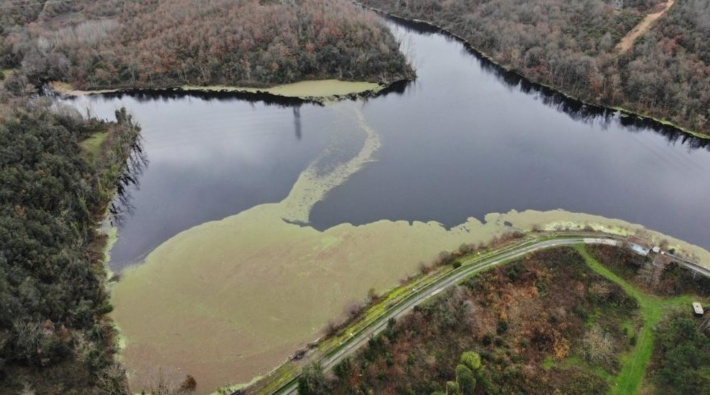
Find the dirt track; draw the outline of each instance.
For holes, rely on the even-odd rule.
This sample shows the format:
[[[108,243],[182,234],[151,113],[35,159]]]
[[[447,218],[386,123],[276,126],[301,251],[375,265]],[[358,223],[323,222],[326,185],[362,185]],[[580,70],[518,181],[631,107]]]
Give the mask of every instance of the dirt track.
[[[619,54],[622,54],[626,52],[630,49],[637,38],[649,30],[653,22],[665,14],[675,2],[675,0],[668,0],[662,10],[648,15],[624,37],[622,39],[616,47]]]

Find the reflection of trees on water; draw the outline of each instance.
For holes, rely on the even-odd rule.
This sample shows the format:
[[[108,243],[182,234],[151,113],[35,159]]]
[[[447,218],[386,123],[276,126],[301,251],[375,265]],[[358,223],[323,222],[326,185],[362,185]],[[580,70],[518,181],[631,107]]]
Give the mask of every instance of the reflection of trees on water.
[[[164,90],[124,90],[116,92],[102,93],[101,96],[110,99],[120,99],[124,97],[130,97],[141,103],[160,100],[165,102],[172,100],[192,97],[207,101],[217,100],[218,101],[232,101],[236,100],[254,103],[262,103],[268,106],[287,107],[299,107],[305,104],[311,104],[319,106],[324,106],[319,101],[294,97],[279,96],[265,92],[258,92],[254,93],[231,91],[187,91],[176,89],[166,89]],[[409,81],[397,81],[375,94],[358,94],[336,95],[335,98],[346,100],[366,100],[370,98],[385,96],[391,94],[404,94]],[[72,97],[67,97],[67,99],[72,99]]]
[[[258,102],[267,105],[273,105],[281,107],[293,107],[308,103],[320,105],[318,102],[296,98],[279,96],[263,92],[254,93],[250,93],[231,91],[188,91],[169,89],[163,90],[128,90],[102,94],[104,98],[120,99],[126,96],[130,97],[141,103],[156,101],[160,100],[165,101],[192,97],[207,101],[217,100],[218,101],[232,101],[236,100],[256,103]]]
[[[295,106],[293,107],[292,107],[294,118],[294,123],[296,138],[301,141],[302,135],[302,126],[301,121],[300,106]]]
[[[489,60],[462,39],[429,24],[422,22],[414,22],[388,16],[388,19],[406,31],[425,35],[442,34],[448,42],[457,42],[463,45],[463,52],[474,56],[480,63],[482,70],[513,90],[518,90],[524,93],[534,95],[546,105],[566,114],[574,120],[588,124],[595,124],[605,129],[617,122],[627,130],[631,132],[638,132],[646,130],[651,130],[662,135],[671,143],[680,143],[692,149],[705,149],[710,151],[710,139],[702,139],[651,119],[603,107],[586,104],[578,100],[570,98],[548,87],[530,81],[516,73],[508,71]]]
[[[133,215],[135,208],[131,201],[133,192],[140,189],[140,178],[145,170],[149,163],[147,156],[143,149],[140,137],[133,145],[122,174],[119,178],[116,188],[116,197],[109,208],[112,226],[121,227],[125,219]]]
[[[605,129],[616,122],[630,132],[640,132],[646,130],[651,130],[662,135],[671,143],[680,143],[692,149],[705,149],[710,151],[710,140],[699,138],[649,118],[626,113],[616,110],[598,106],[586,104],[578,100],[569,98],[552,89],[529,81],[517,74],[505,70],[489,61],[481,59],[482,68],[503,83],[524,93],[534,95],[546,105],[566,114],[574,120],[588,124],[595,124]]]

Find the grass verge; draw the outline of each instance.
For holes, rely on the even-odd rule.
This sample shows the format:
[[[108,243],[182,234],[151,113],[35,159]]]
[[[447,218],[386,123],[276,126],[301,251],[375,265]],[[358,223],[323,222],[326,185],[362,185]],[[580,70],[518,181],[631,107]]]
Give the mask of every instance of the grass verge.
[[[621,358],[622,368],[620,372],[613,380],[611,394],[633,394],[638,393],[650,362],[654,347],[655,327],[662,319],[668,310],[683,305],[689,305],[691,301],[691,296],[683,296],[666,299],[648,294],[628,282],[615,274],[591,256],[584,245],[579,245],[575,247],[591,269],[613,282],[622,287],[627,294],[633,297],[639,302],[640,310],[644,323],[637,336],[637,342],[632,351]]]

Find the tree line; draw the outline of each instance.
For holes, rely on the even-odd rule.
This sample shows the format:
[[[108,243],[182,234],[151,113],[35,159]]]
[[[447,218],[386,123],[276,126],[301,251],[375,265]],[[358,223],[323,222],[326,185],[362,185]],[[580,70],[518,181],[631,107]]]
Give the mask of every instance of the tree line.
[[[30,23],[5,27],[2,50],[4,67],[20,67],[32,81],[57,80],[67,81],[81,89],[120,88],[166,88],[188,84],[201,85],[264,86],[305,80],[330,78],[382,82],[413,78],[414,72],[399,49],[399,43],[375,15],[346,1],[308,0],[274,1],[240,0],[209,0],[197,2],[186,0],[153,0],[136,2],[79,0],[70,4],[48,2]],[[30,11],[28,16],[14,18],[14,22],[33,18]]]
[[[619,106],[644,114],[669,120],[681,126],[706,134],[710,133],[710,47],[707,38],[710,33],[710,3],[702,0],[678,0],[662,18],[657,21],[649,31],[637,40],[631,51],[621,54],[615,47],[622,38],[662,1],[656,0],[623,1],[625,7],[618,9],[608,0],[565,1],[561,0],[535,0],[522,2],[515,0],[406,0],[394,2],[382,0],[363,0],[364,4],[401,16],[428,21],[464,38],[476,48],[503,66],[521,74],[535,82],[550,86],[588,102],[611,107]]]
[[[123,108],[117,111],[115,124],[83,118],[74,108],[54,104],[47,98],[27,97],[32,88],[24,76],[12,75],[0,83],[0,234],[0,393],[18,393],[22,390],[42,393],[99,394],[126,393],[125,372],[114,360],[114,330],[106,314],[112,310],[106,290],[103,248],[107,237],[96,231],[97,221],[103,217],[125,165],[127,157],[136,144],[140,129]],[[99,132],[106,133],[106,138],[98,148],[97,156],[89,156],[79,143]]]

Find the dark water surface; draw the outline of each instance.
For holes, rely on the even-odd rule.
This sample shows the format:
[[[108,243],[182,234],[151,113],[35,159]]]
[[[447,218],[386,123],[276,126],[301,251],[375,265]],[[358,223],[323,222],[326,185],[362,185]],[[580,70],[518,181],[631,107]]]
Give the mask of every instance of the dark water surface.
[[[187,97],[167,98],[138,98],[124,95],[120,98],[93,97],[77,99],[75,103],[83,107],[88,106],[97,116],[110,118],[117,107],[126,106],[143,128],[143,150],[148,163],[138,177],[139,185],[127,187],[128,205],[119,204],[119,240],[111,252],[111,268],[116,270],[141,259],[159,244],[183,230],[208,221],[221,219],[259,204],[280,201],[286,196],[300,173],[329,144],[331,131],[337,124],[332,114],[312,105],[306,105],[298,109],[234,100],[205,100]]]
[[[710,248],[710,212],[705,208],[710,199],[710,155],[708,142],[640,122],[571,102],[558,95],[537,91],[509,76],[504,75],[465,51],[461,45],[440,35],[418,35],[410,31],[405,34],[405,43],[411,37],[418,68],[418,81],[401,97],[387,97],[369,102],[364,109],[369,124],[381,133],[383,146],[378,155],[379,161],[371,164],[315,206],[310,219],[316,227],[325,228],[343,222],[361,224],[383,219],[435,220],[449,226],[461,223],[468,215],[482,219],[486,213],[528,209],[549,210],[559,208],[634,222]]]
[[[345,222],[363,224],[382,219],[438,221],[450,227],[473,215],[481,220],[486,213],[528,209],[547,210],[559,208],[630,221],[709,248],[710,156],[707,142],[650,123],[585,106],[505,74],[470,54],[461,44],[437,34],[423,34],[391,24],[417,68],[418,80],[399,93],[368,100],[362,107],[366,120],[381,136],[382,146],[376,154],[377,161],[367,165],[313,208],[310,223],[321,229]],[[336,108],[350,103],[327,107],[306,104],[296,107],[248,102],[236,97],[207,100],[198,96],[135,96],[82,98],[75,101],[80,107],[90,106],[97,115],[109,118],[115,107],[126,106],[143,127],[144,151],[149,163],[139,180],[140,188],[131,188],[130,206],[120,223],[119,241],[112,251],[112,269],[117,270],[140,259],[166,239],[194,225],[232,215],[259,204],[283,200],[302,171],[339,137],[332,130],[350,128],[348,117],[339,117]]]

